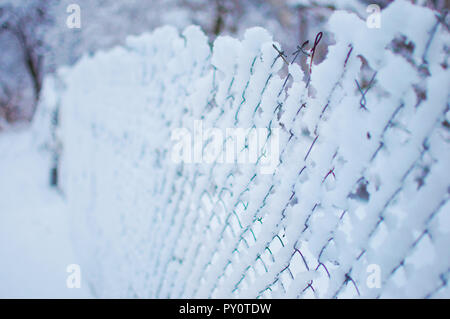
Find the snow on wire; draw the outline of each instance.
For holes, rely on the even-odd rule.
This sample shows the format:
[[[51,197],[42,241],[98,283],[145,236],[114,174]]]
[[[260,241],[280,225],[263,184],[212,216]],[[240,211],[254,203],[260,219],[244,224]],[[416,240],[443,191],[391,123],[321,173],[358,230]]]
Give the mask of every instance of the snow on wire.
[[[404,1],[396,1],[382,12],[382,29],[370,29],[355,15],[338,11],[330,18],[329,29],[334,33],[336,44],[329,47],[326,60],[312,67],[312,73],[306,76],[297,63],[286,65],[275,48],[282,48],[261,28],[248,29],[242,41],[229,37],[218,37],[211,50],[206,37],[198,27],[188,27],[181,35],[172,27],[159,28],[150,34],[129,38],[126,46],[84,58],[75,67],[58,72],[65,89],[54,90],[52,78],[47,80],[44,95],[56,94],[60,115],[58,136],[62,144],[60,185],[71,207],[75,245],[88,268],[84,271],[95,294],[102,297],[239,297],[243,298],[364,297],[449,297],[450,253],[450,213],[449,194],[450,168],[448,87],[449,72],[445,61],[449,35],[430,10],[414,6]],[[279,157],[273,174],[260,174],[258,161],[243,165],[239,163],[174,163],[171,159],[171,132],[177,128],[189,128],[199,119],[211,127],[222,129],[238,127],[279,130]],[[375,288],[367,283],[371,265],[379,265],[381,286]],[[397,51],[395,44],[403,39],[415,44],[412,52]],[[282,67],[288,70],[287,76],[280,77]]]

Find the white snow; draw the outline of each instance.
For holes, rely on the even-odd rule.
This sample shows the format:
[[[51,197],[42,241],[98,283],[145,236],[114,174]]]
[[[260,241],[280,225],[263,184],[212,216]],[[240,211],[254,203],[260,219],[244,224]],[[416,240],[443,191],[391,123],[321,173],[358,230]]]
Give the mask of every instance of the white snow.
[[[49,187],[49,153],[39,148],[34,132],[29,129],[25,129],[17,131],[0,134],[0,289],[0,298],[87,298],[92,297],[84,280],[79,288],[67,288],[66,281],[69,274],[65,271],[69,264],[78,264],[82,267],[78,258],[74,255],[69,234],[70,227],[67,206],[60,194]]]
[[[391,21],[403,8],[412,14],[407,22],[397,21],[386,29],[372,30],[356,15],[338,11],[330,18],[329,27],[335,34],[336,44],[329,47],[327,59],[312,68],[311,81],[306,81],[298,65],[286,66],[274,48],[283,49],[264,28],[249,28],[242,40],[219,36],[210,50],[205,35],[196,27],[188,27],[181,35],[172,27],[163,27],[150,34],[129,38],[126,48],[117,48],[85,58],[72,68],[61,71],[59,80],[47,79],[43,105],[60,106],[61,116],[57,134],[62,144],[60,174],[66,204],[45,185],[45,172],[35,170],[42,194],[34,188],[28,196],[39,202],[46,212],[38,215],[57,214],[43,220],[62,223],[48,226],[64,229],[69,219],[74,247],[80,263],[96,297],[306,297],[439,297],[448,295],[448,287],[442,283],[449,276],[448,228],[438,226],[436,220],[448,220],[449,161],[448,130],[444,123],[448,116],[448,69],[442,66],[446,32],[439,28],[430,44],[434,51],[426,60],[431,76],[419,71],[429,29],[435,24],[435,16],[404,1],[398,0],[382,14]],[[268,174],[260,174],[264,159],[246,166],[235,163],[171,163],[171,131],[181,128],[190,128],[201,119],[209,128],[245,128],[249,138],[252,128],[280,129],[279,150],[275,170]],[[419,44],[409,59],[393,51],[388,45],[402,34]],[[368,265],[380,266],[382,287],[373,289],[366,284]],[[30,146],[23,158],[26,167],[39,158]],[[26,181],[16,181],[17,189],[12,194],[23,194],[30,183],[27,172]],[[426,92],[426,99],[418,102],[415,89],[420,84]],[[404,29],[414,24],[425,27],[418,33]],[[59,240],[55,249],[70,246],[67,238]],[[278,72],[282,69],[290,74],[288,81]],[[66,250],[63,261],[74,257]],[[257,145],[262,151],[270,140],[267,132],[266,145]],[[19,165],[10,158],[10,166]]]

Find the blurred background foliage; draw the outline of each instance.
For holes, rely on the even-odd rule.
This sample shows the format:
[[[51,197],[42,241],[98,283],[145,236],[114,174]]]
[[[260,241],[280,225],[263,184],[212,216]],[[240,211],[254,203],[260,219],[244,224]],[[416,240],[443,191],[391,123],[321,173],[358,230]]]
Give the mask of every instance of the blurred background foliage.
[[[288,55],[294,52],[297,46],[307,41],[314,42],[314,36],[323,29],[328,18],[334,10],[345,10],[353,12],[365,20],[367,16],[366,7],[373,2],[383,8],[391,2],[387,0],[372,1],[356,0],[208,0],[129,0],[125,1],[109,0],[0,0],[0,131],[17,124],[30,122],[33,117],[45,75],[53,72],[60,66],[73,64],[84,54],[88,54],[123,43],[127,36],[150,31],[159,26],[169,24],[181,29],[191,24],[200,25],[212,43],[218,35],[230,35],[240,37],[247,28],[254,26],[262,26],[271,32]],[[74,2],[81,7],[81,29],[71,29],[67,27],[66,22],[68,16],[67,7]],[[412,0],[412,2],[429,7],[441,13],[448,10],[449,0]],[[328,45],[333,43],[332,35],[324,31],[324,36],[315,56],[315,63],[320,62],[326,54]],[[299,61],[304,69],[306,66],[306,56],[302,55]]]

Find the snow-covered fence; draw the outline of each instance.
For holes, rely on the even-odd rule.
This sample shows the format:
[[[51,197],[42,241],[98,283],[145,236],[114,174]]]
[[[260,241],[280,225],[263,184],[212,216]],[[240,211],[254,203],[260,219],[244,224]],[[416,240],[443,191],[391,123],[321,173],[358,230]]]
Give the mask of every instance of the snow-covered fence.
[[[450,168],[448,86],[448,32],[431,11],[398,0],[383,11],[381,29],[369,29],[364,21],[348,13],[336,12],[328,22],[337,43],[329,48],[327,58],[305,75],[297,64],[286,65],[273,46],[281,48],[264,29],[249,29],[242,41],[227,37],[219,37],[210,50],[207,39],[197,27],[189,27],[180,36],[174,28],[164,27],[146,35],[130,38],[126,46],[85,58],[71,69],[60,72],[65,88],[55,102],[60,104],[61,186],[71,208],[73,236],[83,269],[94,293],[99,296],[136,297],[449,297],[450,245]],[[267,139],[277,128],[279,151],[275,170],[267,175],[260,172],[261,163],[175,163],[172,159],[172,133],[178,128],[192,128],[196,119],[211,128],[248,128],[249,137],[253,129],[267,128]],[[248,138],[240,152],[248,152]],[[263,155],[267,144],[260,146]]]

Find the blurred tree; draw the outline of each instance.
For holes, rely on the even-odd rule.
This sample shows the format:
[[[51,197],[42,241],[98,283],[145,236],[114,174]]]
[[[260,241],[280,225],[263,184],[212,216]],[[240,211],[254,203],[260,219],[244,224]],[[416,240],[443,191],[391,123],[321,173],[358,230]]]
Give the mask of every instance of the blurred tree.
[[[31,120],[38,102],[44,74],[43,61],[47,48],[44,41],[44,36],[45,28],[49,26],[51,22],[51,18],[47,13],[48,4],[52,1],[28,1],[25,6],[19,6],[15,5],[11,2],[5,3],[0,7],[0,40],[2,44],[3,51],[1,61],[2,67],[0,77],[1,82],[0,107],[4,114],[5,119],[9,122],[21,120]],[[32,95],[27,92],[31,83],[31,87]]]
[[[334,10],[346,10],[354,12],[364,19],[367,15],[365,10],[368,4],[377,3],[382,9],[393,0],[345,0],[340,1],[326,0],[192,0],[129,0],[125,1],[111,0],[80,0],[74,1],[81,7],[82,29],[71,29],[66,26],[67,8],[74,0],[0,0],[0,46],[2,50],[0,57],[0,118],[10,122],[25,120],[31,120],[40,94],[44,75],[53,72],[62,65],[72,65],[84,54],[90,54],[98,50],[122,44],[127,36],[148,31],[165,24],[169,24],[181,29],[190,24],[200,25],[213,42],[218,35],[230,35],[241,37],[247,28],[254,26],[261,26],[267,29],[282,46],[285,52],[292,53],[296,48],[307,40],[312,44],[317,32],[325,32],[314,58],[315,63],[319,63],[327,55],[327,46],[333,42],[333,36],[325,31],[324,25]],[[449,0],[410,0],[413,2],[442,12],[449,9]],[[307,68],[305,55],[300,55],[299,62],[303,69]]]

